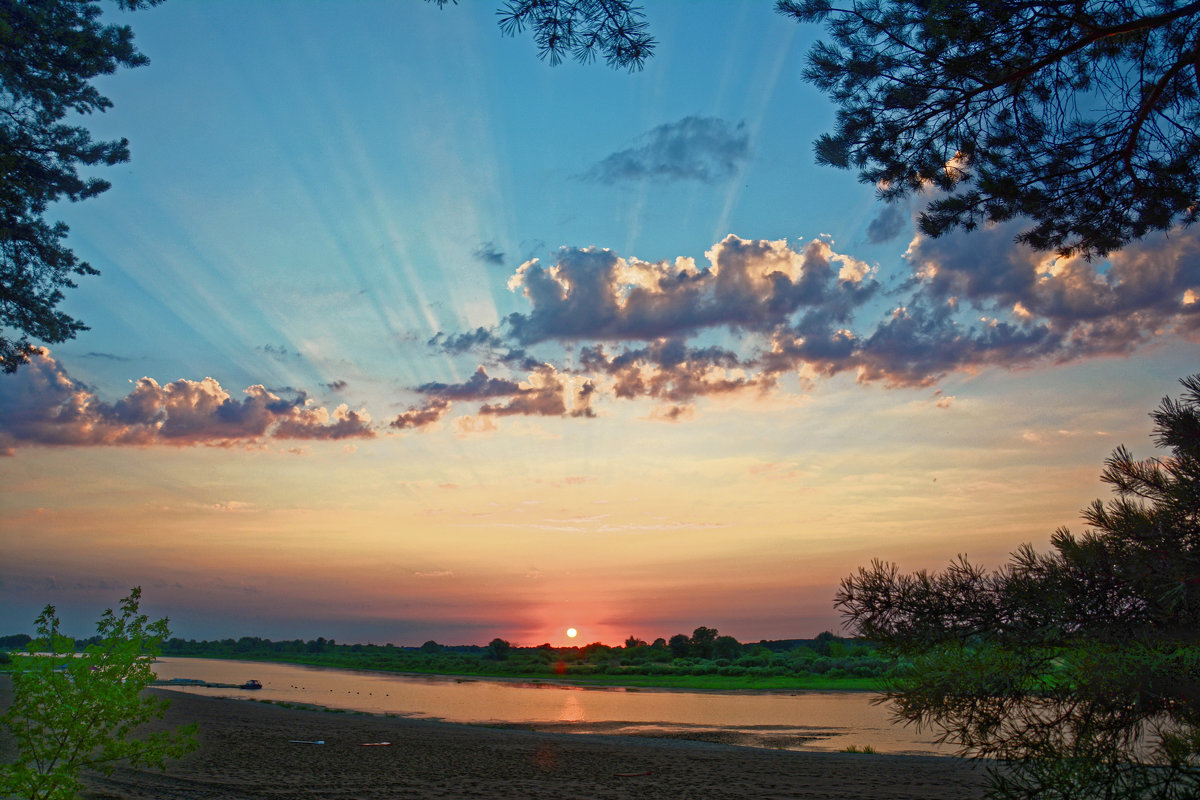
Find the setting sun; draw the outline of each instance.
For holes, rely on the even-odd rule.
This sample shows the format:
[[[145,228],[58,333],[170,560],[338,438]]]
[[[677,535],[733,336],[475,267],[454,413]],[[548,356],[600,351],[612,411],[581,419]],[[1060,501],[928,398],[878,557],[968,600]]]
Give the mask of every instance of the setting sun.
[[[574,628],[567,628],[566,634],[568,638],[576,638],[578,631]]]

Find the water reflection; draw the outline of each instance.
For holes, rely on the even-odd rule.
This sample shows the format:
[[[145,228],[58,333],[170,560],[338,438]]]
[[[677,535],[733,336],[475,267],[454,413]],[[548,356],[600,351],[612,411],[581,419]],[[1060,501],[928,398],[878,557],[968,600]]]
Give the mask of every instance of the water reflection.
[[[563,693],[563,704],[558,716],[558,721],[566,723],[583,723],[586,719],[583,709],[578,697],[574,692],[567,691]]]
[[[732,693],[587,688],[463,678],[433,678],[254,662],[169,658],[155,664],[160,679],[192,678],[221,683],[241,683],[254,677],[264,685],[260,691],[191,687],[182,690],[205,695],[311,704],[351,710],[501,726],[509,725],[551,731],[678,737],[786,749],[840,750],[851,745],[874,747],[878,752],[934,754],[950,753],[913,729],[891,723],[887,709],[873,704],[869,693],[808,692],[786,693]]]

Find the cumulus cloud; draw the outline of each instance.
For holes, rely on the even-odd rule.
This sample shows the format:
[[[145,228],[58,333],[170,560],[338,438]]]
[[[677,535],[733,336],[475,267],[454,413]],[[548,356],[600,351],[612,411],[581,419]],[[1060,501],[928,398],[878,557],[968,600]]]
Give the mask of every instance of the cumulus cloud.
[[[847,371],[863,382],[881,382],[888,386],[929,386],[951,373],[990,367],[1008,368],[1129,352],[1164,334],[1195,338],[1200,334],[1200,238],[1192,229],[1151,236],[1098,263],[1049,256],[1012,244],[1014,224],[933,239],[917,234],[903,257],[907,277],[886,292],[877,278],[878,267],[836,250],[827,236],[793,246],[784,240],[747,240],[731,235],[712,246],[703,265],[688,257],[650,263],[598,248],[563,248],[551,263],[529,260],[510,278],[509,287],[527,300],[529,310],[510,314],[498,327],[438,339],[443,343],[463,341],[520,354],[524,358],[491,362],[531,373],[520,392],[507,393],[508,402],[492,402],[482,414],[567,414],[567,398],[531,376],[548,367],[525,356],[527,348],[578,347],[575,357],[557,365],[558,373],[594,381],[591,394],[619,399],[650,398],[666,403],[657,418],[680,419],[696,398],[728,392],[771,389],[785,373],[833,376]],[[464,385],[439,387],[445,395],[477,396],[493,379],[480,372]],[[737,351],[697,343],[717,335],[737,339]],[[493,396],[522,379],[514,375]]]
[[[128,395],[110,404],[73,378],[46,350],[34,355],[26,367],[0,380],[0,405],[6,412],[0,419],[0,446],[10,447],[21,444],[60,445],[235,445],[270,439],[328,439],[369,438],[375,435],[366,411],[351,411],[345,404],[332,411],[312,405],[302,394],[288,400],[258,384],[244,390],[242,399],[233,398],[213,377],[197,381],[182,379],[163,385],[148,377],[140,378]]]
[[[450,356],[477,356],[475,372],[460,382],[431,381],[410,388],[424,399],[386,423],[394,431],[427,428],[464,406],[450,428],[462,435],[488,433],[505,417],[594,417],[612,402],[648,400],[655,404],[649,418],[676,422],[692,417],[701,397],[775,390],[788,374],[804,380],[846,373],[888,386],[933,386],[946,375],[989,367],[1010,368],[1132,352],[1149,341],[1168,336],[1200,339],[1200,234],[1191,228],[1148,237],[1099,262],[1045,255],[1011,243],[1016,223],[936,239],[915,235],[903,257],[901,281],[893,273],[886,289],[877,266],[837,250],[828,236],[798,243],[727,236],[707,250],[702,261],[685,256],[651,263],[598,248],[563,248],[547,263],[530,259],[516,270],[508,284],[528,305],[491,328],[439,333],[427,342]],[[70,445],[236,445],[278,440],[357,439],[377,435],[366,412],[319,406],[300,390],[251,386],[235,397],[212,378],[159,384],[149,377],[138,380],[126,397],[109,403],[71,378],[46,351],[15,375],[0,377],[0,455],[26,443]],[[948,408],[955,398],[935,393],[935,405]],[[339,379],[323,386],[341,392],[347,385]],[[292,356],[280,348],[262,348],[272,356]]]
[[[703,330],[721,327],[764,332],[787,322],[791,315],[805,308],[818,308],[845,319],[879,289],[868,266],[851,257],[834,252],[828,239],[813,240],[800,250],[793,250],[786,241],[745,240],[731,234],[705,253],[710,265],[701,269],[692,258],[681,257],[671,261],[651,262],[621,258],[610,250],[563,248],[552,266],[544,266],[536,259],[523,264],[509,282],[510,289],[521,292],[533,308],[528,314],[512,313],[504,320],[512,341],[526,346],[548,340],[648,340],[694,334]]]
[[[580,369],[585,373],[602,373],[612,378],[612,392],[618,398],[631,399],[643,396],[685,405],[700,396],[732,392],[770,383],[769,379],[747,377],[739,367],[739,357],[731,351],[718,347],[690,348],[683,341],[663,339],[640,348],[628,348],[618,355],[609,355],[600,344],[582,349],[580,356]]]
[[[569,376],[565,378],[549,365],[544,365],[530,375],[527,382],[522,382],[506,401],[501,403],[484,403],[477,412],[483,416],[563,416],[586,417],[594,416],[591,404],[595,388],[589,380],[580,382]]]
[[[585,175],[587,179],[608,184],[649,179],[664,181],[694,180],[709,183],[732,177],[749,156],[749,136],[743,123],[734,124],[716,117],[689,116],[678,121],[657,126],[639,137],[632,147],[611,154],[592,167]]]
[[[1038,352],[1060,361],[1096,355],[1126,354],[1150,340],[1165,334],[1196,335],[1196,309],[1186,303],[1189,292],[1200,292],[1200,238],[1193,229],[1149,236],[1109,256],[1105,262],[1090,262],[1077,257],[1063,258],[1011,245],[1012,236],[1020,226],[1014,223],[968,234],[957,234],[938,239],[917,236],[906,254],[920,280],[917,296],[938,300],[965,301],[1023,324],[1040,326],[1052,340],[1049,352]]]
[[[439,421],[447,412],[450,408],[449,400],[438,398],[434,398],[421,407],[411,407],[406,411],[400,414],[390,423],[391,427],[399,429],[413,429],[426,427]]]
[[[411,409],[391,424],[395,427],[416,427],[434,421],[449,410],[451,402],[482,402],[476,409],[480,418],[512,416],[563,416],[590,417],[596,415],[591,404],[597,389],[594,382],[571,374],[561,374],[550,364],[540,364],[522,381],[489,377],[484,367],[480,366],[469,380],[457,384],[429,383],[418,386],[413,390],[431,396],[425,409]],[[488,422],[482,429],[491,431],[495,426]],[[460,425],[472,425],[459,419]]]

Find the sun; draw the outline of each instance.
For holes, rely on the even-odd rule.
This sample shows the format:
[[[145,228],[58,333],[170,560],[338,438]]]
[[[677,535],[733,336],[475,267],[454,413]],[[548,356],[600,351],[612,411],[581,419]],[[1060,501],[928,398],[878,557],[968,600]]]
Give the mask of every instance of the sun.
[[[577,630],[573,627],[567,629],[566,634],[568,638],[575,638],[578,634]]]

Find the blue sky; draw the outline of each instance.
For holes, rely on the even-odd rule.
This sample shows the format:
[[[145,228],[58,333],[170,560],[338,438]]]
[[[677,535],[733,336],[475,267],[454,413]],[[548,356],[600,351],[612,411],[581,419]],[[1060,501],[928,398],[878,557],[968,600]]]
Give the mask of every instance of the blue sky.
[[[1096,480],[1103,458],[1120,442],[1148,455],[1149,410],[1197,365],[1200,251],[1194,230],[1153,237],[1099,263],[1055,258],[1013,246],[1014,225],[929,241],[911,223],[922,199],[887,208],[853,174],[814,165],[810,143],[833,123],[833,105],[802,80],[806,52],[820,31],[785,20],[766,3],[648,3],[657,51],[641,73],[539,61],[529,37],[502,38],[489,3],[345,2],[172,2],[124,15],[151,64],[101,81],[115,108],[86,122],[97,137],[129,137],[133,160],[102,172],[114,187],[99,198],[52,210],[71,226],[70,245],[102,272],[68,293],[62,307],[92,327],[0,384],[4,519],[0,628],[23,631],[46,601],[81,629],[135,583],[184,637],[253,635],[383,641],[553,641],[571,624],[588,640],[666,636],[704,624],[745,639],[811,635],[840,623],[830,601],[838,579],[875,556],[912,568],[940,566],[962,551],[993,566],[1025,540],[1041,545],[1104,488]]]

